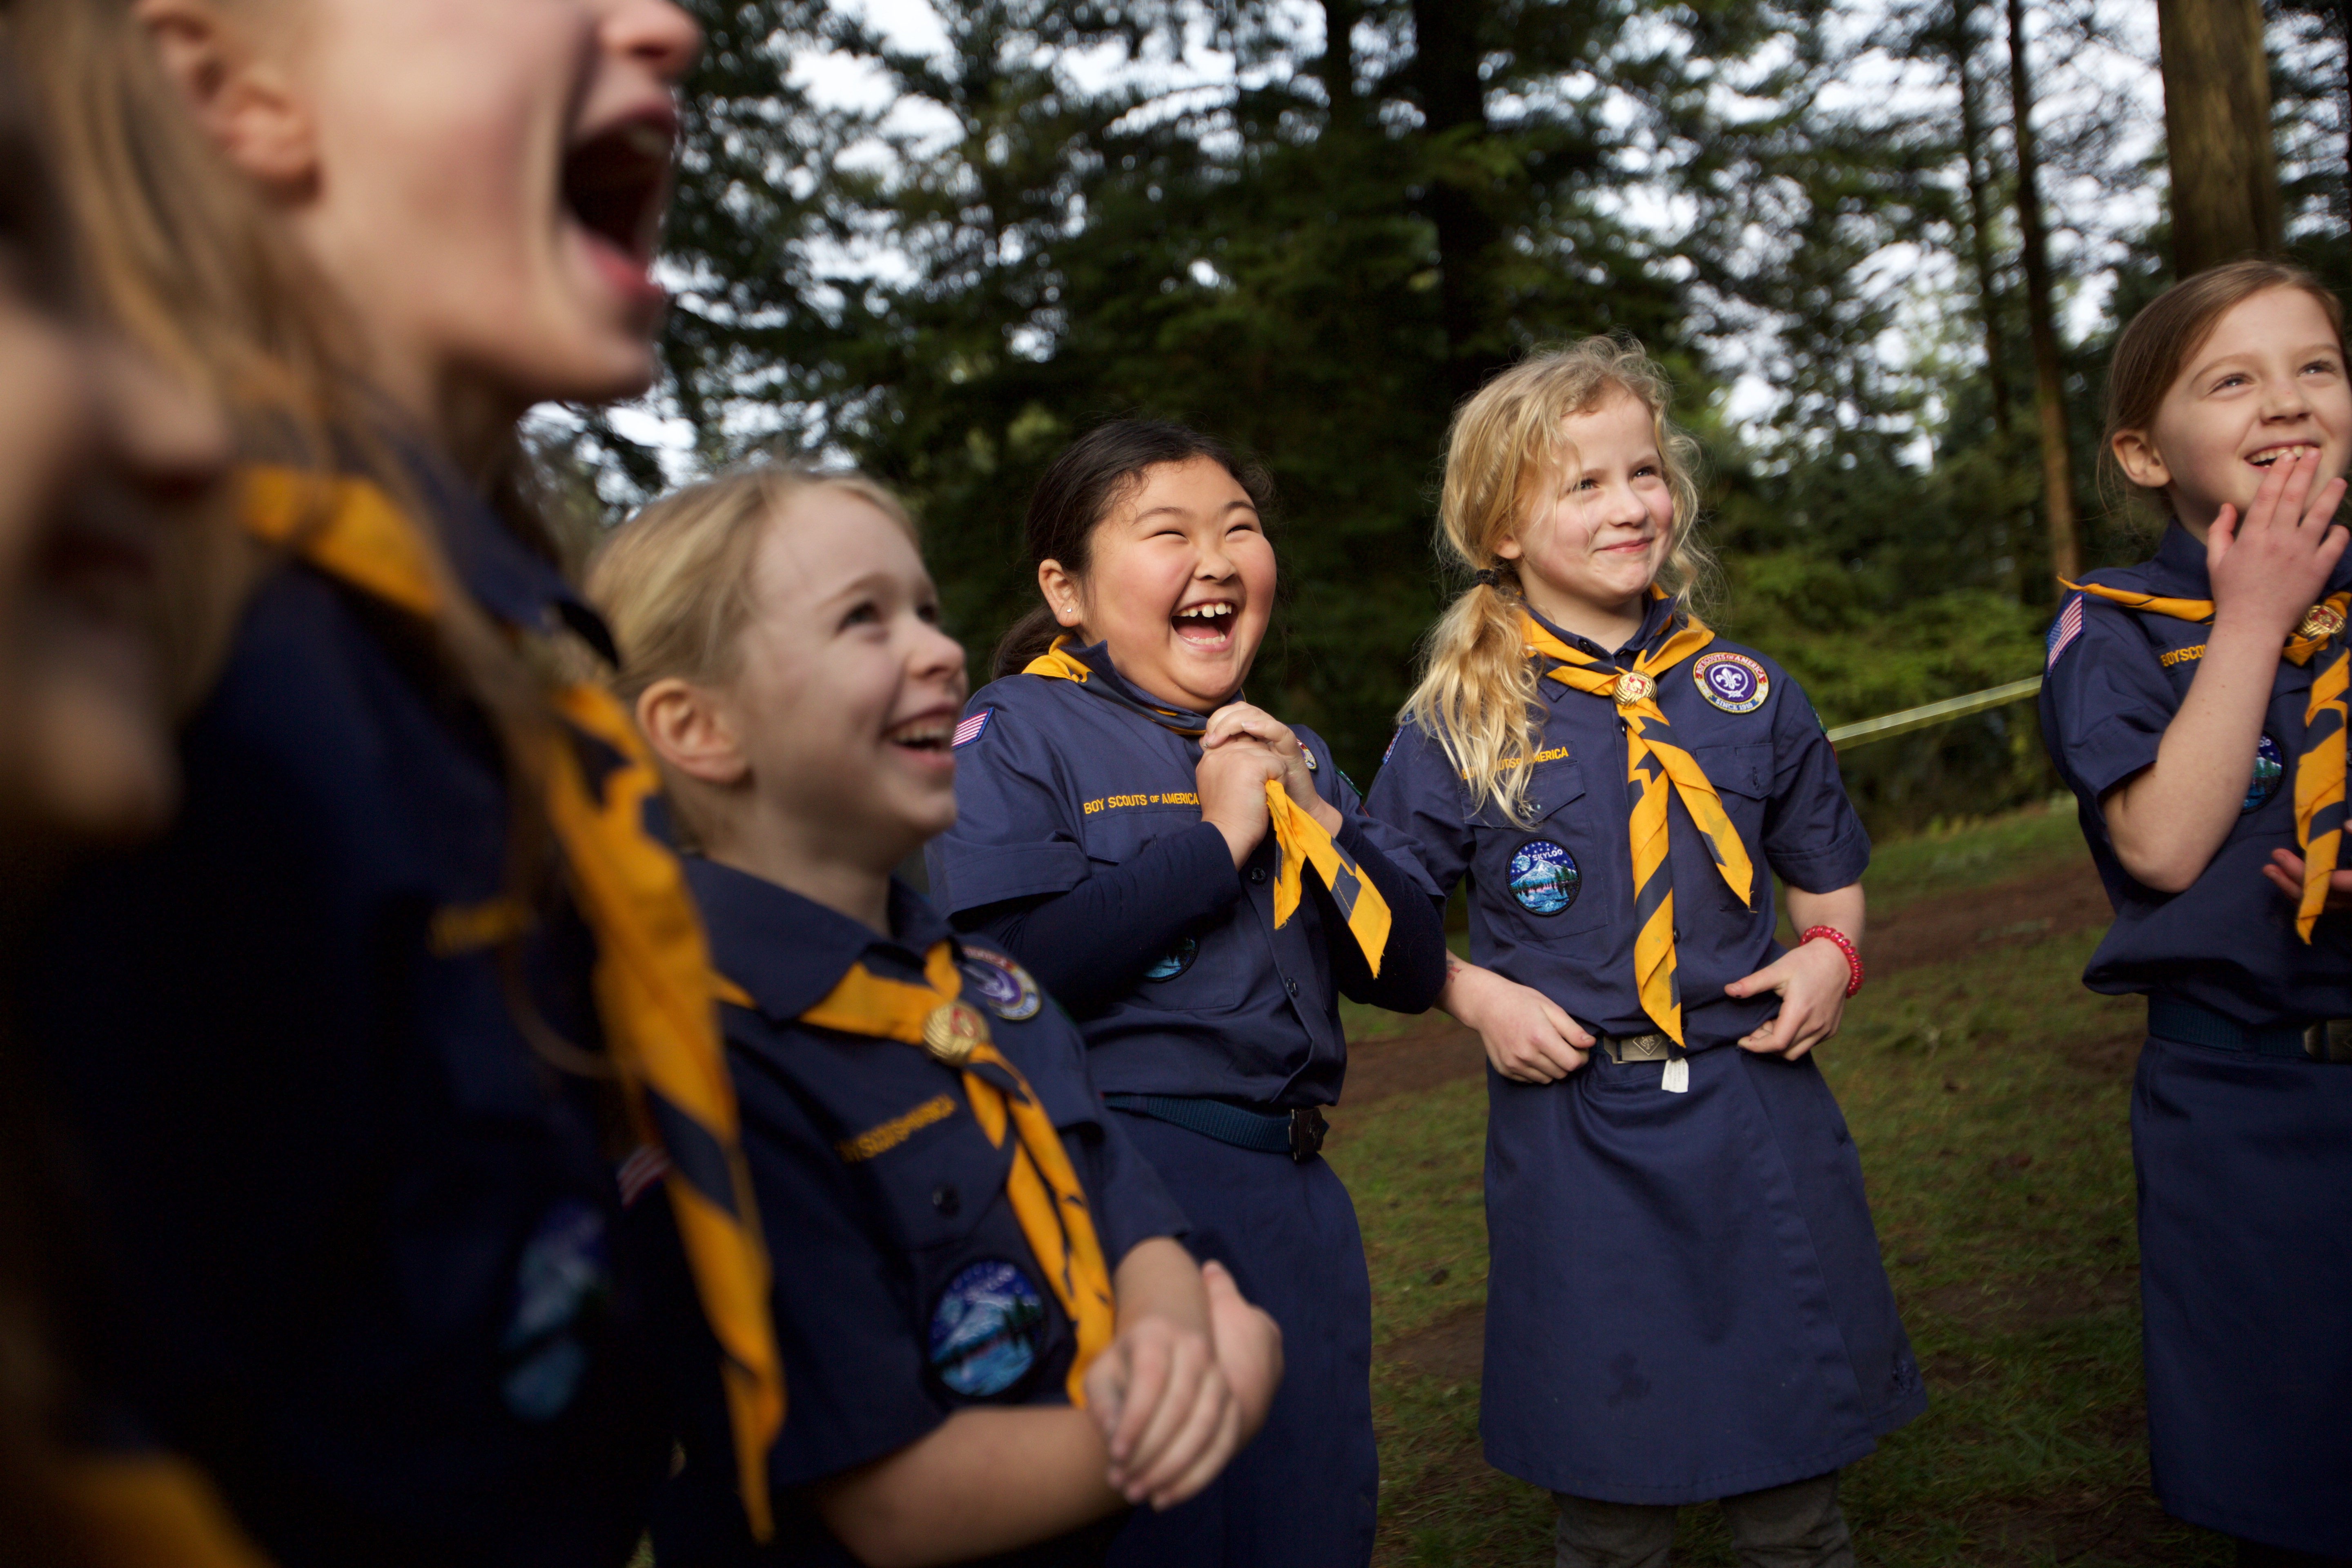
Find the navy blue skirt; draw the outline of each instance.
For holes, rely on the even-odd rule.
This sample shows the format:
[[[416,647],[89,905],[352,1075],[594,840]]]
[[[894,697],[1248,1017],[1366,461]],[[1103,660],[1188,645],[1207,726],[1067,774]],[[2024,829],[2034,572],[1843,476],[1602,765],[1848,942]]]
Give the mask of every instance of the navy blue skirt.
[[[2173,1516],[2247,1540],[2325,1556],[2352,1556],[2352,1066],[2252,1056],[2150,1037],[2137,1064],[2131,1126],[2137,1181],[2145,1361],[2154,1489]]]
[[[1810,1057],[1793,1063],[1725,1047],[1691,1055],[1687,1092],[1664,1092],[1662,1062],[1615,1064],[1601,1054],[1557,1085],[1517,1085],[1490,1071],[1486,1197],[1491,1251],[1481,1425],[1488,1463],[1552,1491],[1619,1503],[1684,1505],[1820,1476],[1872,1452],[1876,1438],[1925,1409],[1925,1392],[1884,1271],[1853,1145],[1831,1091]]]
[[[1352,1203],[1336,1173],[1320,1159],[1298,1164],[1284,1154],[1243,1150],[1140,1115],[1129,1114],[1124,1125],[1191,1222],[1187,1244],[1195,1257],[1224,1263],[1245,1297],[1272,1314],[1284,1332],[1285,1377],[1261,1433],[1201,1495],[1162,1514],[1140,1508],[1130,1514],[1109,1555],[1113,1568],[1255,1568],[1281,1563],[1305,1568],[1363,1568],[1372,1555],[1379,1471],[1370,1405],[1370,1297],[1366,1260]]]

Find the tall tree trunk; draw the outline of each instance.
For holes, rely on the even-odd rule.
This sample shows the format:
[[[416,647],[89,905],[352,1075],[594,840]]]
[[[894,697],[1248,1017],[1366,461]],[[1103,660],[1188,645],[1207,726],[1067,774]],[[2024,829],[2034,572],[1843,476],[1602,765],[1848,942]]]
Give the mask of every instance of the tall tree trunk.
[[[1326,38],[1323,52],[1313,68],[1324,89],[1329,107],[1329,123],[1334,126],[1354,123],[1358,111],[1354,78],[1355,65],[1352,48],[1352,31],[1364,11],[1363,0],[1322,0]]]
[[[2068,429],[2062,367],[2053,316],[2045,225],[2039,191],[2037,142],[2031,121],[2034,100],[2026,45],[2022,0],[2007,0],[2011,67],[2012,123],[2018,166],[2018,204],[2030,331],[2036,374],[2036,400],[2042,449],[2045,515],[2053,574],[2071,581],[2080,574],[2080,556],[2073,499]]]
[[[1973,20],[1977,0],[1953,0],[1952,48],[1960,97],[1962,142],[1970,210],[1971,259],[1976,274],[1993,418],[1997,433],[2006,441],[2011,427],[2011,396],[2006,371],[2007,358],[1991,237],[1994,222],[1991,210],[1990,162],[1980,87],[1975,77]]]
[[[2345,217],[2347,224],[2352,224],[2352,0],[2338,0],[2336,9],[2338,25],[2345,40],[2346,90],[2345,113],[2347,166],[2345,186],[2346,208]]]
[[[1439,146],[1423,205],[1437,235],[1441,321],[1445,341],[1447,389],[1455,401],[1466,395],[1503,362],[1501,353],[1487,341],[1491,300],[1492,252],[1499,238],[1499,227],[1486,209],[1474,164],[1459,155],[1487,132],[1479,36],[1488,0],[1412,0],[1416,45],[1412,73],[1423,118],[1423,138]]]
[[[2282,223],[2261,0],[2158,0],[2176,274],[2179,279],[2242,256],[2273,252],[2282,242]]]
[[[2013,459],[2014,447],[2010,370],[1997,267],[1993,251],[1992,158],[1985,116],[1984,87],[1976,73],[1974,17],[1978,0],[1952,0],[1951,49],[1960,96],[1962,141],[1969,208],[1970,250],[1977,285],[1997,457],[2003,468]],[[2008,546],[2012,590],[2021,602],[2031,602],[2030,540],[2032,521],[2030,510],[2004,514],[2003,531]]]

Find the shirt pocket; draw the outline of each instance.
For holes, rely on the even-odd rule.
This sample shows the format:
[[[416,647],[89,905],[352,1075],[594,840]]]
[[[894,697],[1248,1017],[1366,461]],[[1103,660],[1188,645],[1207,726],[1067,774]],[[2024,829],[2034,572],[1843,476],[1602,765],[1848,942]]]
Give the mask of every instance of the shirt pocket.
[[[1755,893],[1754,880],[1769,875],[1761,852],[1767,806],[1772,795],[1774,750],[1768,742],[1693,746],[1690,752],[1715,787],[1724,809],[1737,829],[1752,867],[1751,899]],[[1721,908],[1728,910],[1748,910],[1718,873],[1710,872],[1707,879]]]
[[[1245,897],[1229,907],[1222,920],[1180,933],[1150,959],[1125,1003],[1141,1008],[1181,1014],[1225,1011],[1246,1002],[1258,963],[1247,945],[1257,937],[1244,887]],[[1087,817],[1083,830],[1088,860],[1101,868],[1132,862],[1157,840],[1187,831],[1202,821],[1194,795],[1188,789],[1178,805],[1152,804],[1169,797],[1142,795],[1140,805],[1110,804],[1139,797],[1107,796],[1105,809]],[[1252,867],[1270,878],[1268,851],[1262,847],[1252,858]]]
[[[1018,1131],[1008,1126],[1003,1146],[991,1146],[957,1091],[957,1116],[940,1136],[877,1156],[870,1170],[907,1255],[916,1347],[939,1394],[952,1404],[1019,1403],[1036,1395],[1050,1369],[1066,1364],[1067,1325],[1004,1192]]]
[[[1591,831],[1598,817],[1603,826],[1615,818],[1593,810],[1580,763],[1572,757],[1537,764],[1527,784],[1524,818],[1514,822],[1488,795],[1471,804],[1466,813],[1474,838],[1473,874],[1482,896],[1524,933],[1523,940],[1546,943],[1586,932],[1605,923],[1609,906],[1585,885],[1598,864]]]
[[[1170,794],[1103,796],[1103,805],[1085,816],[1080,837],[1088,859],[1106,866],[1131,862],[1155,841],[1181,833],[1202,821],[1196,795],[1188,789],[1170,804]]]

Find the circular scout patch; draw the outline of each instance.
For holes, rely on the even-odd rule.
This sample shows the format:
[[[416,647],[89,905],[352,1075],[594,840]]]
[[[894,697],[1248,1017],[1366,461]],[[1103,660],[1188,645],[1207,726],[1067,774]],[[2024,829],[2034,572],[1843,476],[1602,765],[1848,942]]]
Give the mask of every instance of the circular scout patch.
[[[1198,942],[1191,937],[1184,937],[1169,952],[1152,962],[1143,973],[1143,979],[1153,982],[1171,980],[1185,973],[1196,960],[1198,953]]]
[[[965,1397],[988,1397],[1007,1392],[1027,1376],[1041,1354],[1047,1316],[1038,1289],[1016,1265],[1002,1259],[985,1259],[964,1267],[950,1280],[935,1305],[929,1331],[929,1355],[933,1368],[948,1389]]]
[[[1521,846],[1511,858],[1509,884],[1513,898],[1530,913],[1545,916],[1558,915],[1571,907],[1580,892],[1580,873],[1570,854],[1561,845],[1546,839],[1532,839]]]
[[[1026,969],[1007,955],[966,942],[961,944],[962,961],[960,966],[971,988],[1002,1019],[1008,1022],[1025,1021],[1039,1013],[1042,1004],[1041,991]]]
[[[511,1361],[499,1388],[509,1411],[527,1421],[554,1419],[571,1404],[588,1364],[585,1348],[571,1331],[581,1317],[608,1298],[612,1288],[603,1214],[585,1203],[566,1200],[552,1206],[525,1245],[518,1261],[513,1311],[500,1348]]]
[[[2253,773],[2242,806],[2242,813],[2251,813],[2267,803],[2278,793],[2285,773],[2285,763],[2283,750],[2270,734],[2264,733],[2259,739]]]
[[[1737,652],[1721,651],[1704,655],[1692,663],[1693,679],[1706,700],[1721,710],[1737,714],[1751,711],[1764,703],[1769,693],[1768,672],[1758,661]]]

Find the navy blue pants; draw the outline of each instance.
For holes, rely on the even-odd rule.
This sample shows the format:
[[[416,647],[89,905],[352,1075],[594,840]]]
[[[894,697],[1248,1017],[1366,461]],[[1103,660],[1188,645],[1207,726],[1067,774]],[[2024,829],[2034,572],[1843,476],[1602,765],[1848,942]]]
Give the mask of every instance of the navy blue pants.
[[[1269,1312],[1284,1331],[1285,1378],[1260,1434],[1201,1495],[1162,1514],[1139,1508],[1129,1518],[1109,1554],[1114,1568],[1362,1568],[1371,1558],[1379,1475],[1370,1399],[1370,1299],[1366,1260],[1352,1205],[1339,1177],[1319,1159],[1298,1164],[1284,1154],[1244,1151],[1138,1114],[1124,1124],[1192,1223],[1187,1243],[1196,1258],[1223,1262],[1248,1299]]]
[[[2131,1108],[2137,1184],[2145,1357],[2153,1480],[2159,1501],[2173,1516],[2246,1540],[2327,1557],[2352,1557],[2352,1066],[2248,1055],[2148,1038],[2138,1064]]]

